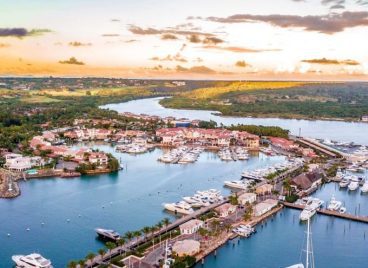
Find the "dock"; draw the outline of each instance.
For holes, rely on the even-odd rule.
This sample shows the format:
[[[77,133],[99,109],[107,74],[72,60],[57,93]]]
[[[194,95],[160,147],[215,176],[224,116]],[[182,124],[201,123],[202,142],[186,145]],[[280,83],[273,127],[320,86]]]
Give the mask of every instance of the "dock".
[[[366,216],[362,216],[345,213],[341,213],[336,211],[333,211],[325,209],[317,209],[317,213],[319,214],[336,217],[348,220],[356,221],[357,222],[368,223],[368,217]],[[290,208],[302,210],[304,209],[304,206],[286,202],[283,202],[283,205]]]
[[[311,148],[331,158],[340,158],[344,157],[343,153],[335,149],[325,145],[315,140],[313,140],[308,138],[298,137],[293,136],[295,137],[289,137],[291,138],[303,145]]]

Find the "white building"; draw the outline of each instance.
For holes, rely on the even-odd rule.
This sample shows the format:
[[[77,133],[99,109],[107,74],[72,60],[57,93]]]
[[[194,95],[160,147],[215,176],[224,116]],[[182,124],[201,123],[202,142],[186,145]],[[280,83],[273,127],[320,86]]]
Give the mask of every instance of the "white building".
[[[184,241],[179,241],[175,242],[172,249],[179,257],[184,256],[192,256],[196,254],[200,251],[200,242],[199,242],[195,240],[182,240]]]
[[[270,199],[266,199],[266,200],[262,202],[255,205],[254,208],[254,216],[260,216],[270,211],[278,205],[278,201],[276,200]]]
[[[179,227],[181,235],[182,234],[191,234],[196,233],[202,226],[203,228],[204,222],[202,221],[197,219],[193,219],[185,223],[180,225]]]
[[[254,193],[245,193],[241,195],[238,198],[239,203],[243,205],[255,203],[253,202],[256,202],[257,195]]]

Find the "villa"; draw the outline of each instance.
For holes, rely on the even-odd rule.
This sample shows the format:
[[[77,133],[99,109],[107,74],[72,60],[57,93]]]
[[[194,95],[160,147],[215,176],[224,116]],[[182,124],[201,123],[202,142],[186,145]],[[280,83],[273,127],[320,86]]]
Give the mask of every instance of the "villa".
[[[228,216],[236,211],[236,206],[234,205],[228,204],[230,203],[226,203],[216,208],[215,209],[216,213],[222,218],[224,218],[228,217]]]
[[[193,234],[197,232],[200,228],[204,226],[204,222],[200,220],[197,219],[193,219],[185,223],[180,225],[179,227],[181,235],[182,234]]]
[[[245,193],[241,195],[238,198],[239,203],[243,205],[255,203],[253,202],[256,202],[257,195],[253,193]]]

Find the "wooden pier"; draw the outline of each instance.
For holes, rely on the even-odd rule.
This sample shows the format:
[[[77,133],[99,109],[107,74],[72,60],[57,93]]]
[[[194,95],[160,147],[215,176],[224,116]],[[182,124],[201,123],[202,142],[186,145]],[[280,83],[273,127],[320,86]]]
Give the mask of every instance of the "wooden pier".
[[[368,223],[368,217],[366,216],[362,216],[345,213],[341,213],[336,211],[333,211],[325,209],[317,209],[317,213],[325,215],[330,216],[336,217],[349,220],[355,221],[357,222]],[[302,210],[304,209],[304,206],[286,202],[283,202],[284,206],[287,207]]]

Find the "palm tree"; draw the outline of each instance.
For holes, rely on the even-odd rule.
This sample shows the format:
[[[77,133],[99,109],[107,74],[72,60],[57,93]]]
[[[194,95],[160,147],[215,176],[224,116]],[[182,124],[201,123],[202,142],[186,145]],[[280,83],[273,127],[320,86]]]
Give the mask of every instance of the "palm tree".
[[[142,231],[144,235],[145,241],[147,238],[147,236],[150,232],[150,227],[148,226],[146,226],[142,228]]]
[[[128,241],[128,245],[130,243],[133,238],[134,237],[132,232],[128,231],[127,231],[124,236]]]
[[[105,249],[104,249],[99,249],[98,252],[101,257],[102,260],[104,255],[105,255],[106,251]]]
[[[139,230],[135,231],[134,230],[133,234],[136,239],[137,242],[138,240],[138,239],[141,235],[141,231],[137,231]]]
[[[167,229],[167,226],[171,223],[169,217],[168,219],[167,217],[163,219],[162,222]]]
[[[119,250],[119,254],[121,254],[122,247],[125,243],[126,242],[124,238],[122,238],[122,237],[118,239],[117,242],[118,246],[120,247]]]
[[[115,248],[116,248],[116,244],[112,242],[108,242],[107,241],[106,246],[108,249],[110,257],[110,262],[111,260],[111,250]]]
[[[77,262],[73,260],[74,261],[70,261],[67,266],[69,268],[76,268],[77,266]]]
[[[79,260],[78,263],[80,268],[83,268],[85,264],[85,260],[81,259],[83,260]]]
[[[92,252],[91,252],[87,254],[86,259],[89,260],[89,266],[91,267],[92,266],[92,262],[94,258],[96,255]]]

